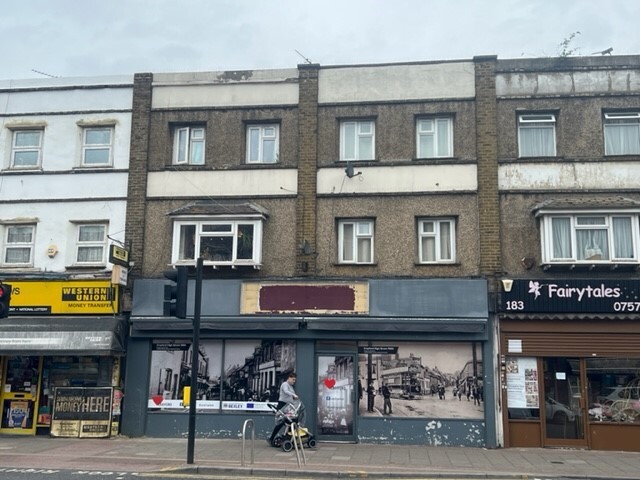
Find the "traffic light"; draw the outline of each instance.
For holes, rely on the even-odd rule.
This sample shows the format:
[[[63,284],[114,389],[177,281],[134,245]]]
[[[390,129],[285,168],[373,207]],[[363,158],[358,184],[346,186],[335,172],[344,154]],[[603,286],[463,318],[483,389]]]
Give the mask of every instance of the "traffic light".
[[[172,281],[173,284],[165,285],[164,296],[163,315],[186,319],[187,303],[187,297],[188,279],[186,266],[179,266],[175,269],[169,270],[164,272],[165,277]]]
[[[0,283],[0,318],[5,318],[9,315],[11,292],[12,288],[11,285],[7,284]]]

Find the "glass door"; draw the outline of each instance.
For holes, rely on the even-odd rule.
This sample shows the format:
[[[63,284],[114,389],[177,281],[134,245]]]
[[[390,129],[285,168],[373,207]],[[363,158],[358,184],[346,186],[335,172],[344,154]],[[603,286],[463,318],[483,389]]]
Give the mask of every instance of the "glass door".
[[[1,395],[2,417],[0,424],[0,433],[35,435],[36,425],[35,418],[37,409],[40,378],[42,364],[41,357],[33,356],[11,356],[6,358],[2,376],[3,382]]]
[[[585,424],[584,417],[584,399],[582,373],[582,361],[577,358],[552,357],[543,359],[544,385],[544,416],[545,446],[586,446]]]
[[[355,355],[349,354],[316,355],[317,372],[317,434],[319,440],[325,440],[355,442],[355,408],[356,402],[355,379]]]

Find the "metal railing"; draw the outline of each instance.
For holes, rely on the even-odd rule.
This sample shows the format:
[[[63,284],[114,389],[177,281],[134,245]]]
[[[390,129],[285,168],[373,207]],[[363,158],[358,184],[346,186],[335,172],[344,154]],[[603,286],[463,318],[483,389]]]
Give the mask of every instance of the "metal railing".
[[[241,462],[241,466],[245,467],[245,458],[246,436],[246,431],[249,426],[251,430],[251,456],[250,463],[253,464],[255,456],[255,427],[254,423],[252,419],[246,419],[243,425],[242,434],[242,443]]]

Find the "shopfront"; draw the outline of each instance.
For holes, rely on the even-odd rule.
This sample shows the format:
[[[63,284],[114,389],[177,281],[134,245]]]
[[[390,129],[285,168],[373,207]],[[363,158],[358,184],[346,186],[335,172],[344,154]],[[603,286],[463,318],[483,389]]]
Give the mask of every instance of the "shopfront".
[[[117,314],[117,290],[107,281],[14,281],[10,317],[0,320],[0,366],[2,419],[0,423],[0,434],[17,435],[49,434],[60,437],[106,437],[117,434],[119,429],[120,401],[122,394],[120,375],[127,333],[127,320]]]
[[[500,313],[500,331],[501,389],[504,408],[505,447],[573,447],[606,450],[640,451],[637,439],[640,434],[640,339],[639,304],[640,281],[621,279],[530,279],[502,282],[506,287],[501,296]]]
[[[484,359],[491,359],[491,346],[488,339],[486,282],[479,280],[376,280],[345,282],[245,282],[238,280],[203,280],[202,318],[200,324],[198,366],[192,366],[192,294],[187,320],[162,317],[163,280],[136,281],[128,351],[127,400],[123,414],[123,433],[132,436],[178,437],[187,434],[188,409],[184,401],[184,387],[191,385],[192,372],[198,370],[197,435],[217,438],[238,437],[245,419],[253,418],[258,436],[266,437],[274,426],[274,417],[266,402],[277,401],[279,387],[291,370],[297,373],[296,390],[305,404],[305,423],[319,441],[490,446],[495,444],[494,422],[486,419],[494,413],[491,369],[484,370]],[[145,385],[144,389],[133,389],[132,385]]]

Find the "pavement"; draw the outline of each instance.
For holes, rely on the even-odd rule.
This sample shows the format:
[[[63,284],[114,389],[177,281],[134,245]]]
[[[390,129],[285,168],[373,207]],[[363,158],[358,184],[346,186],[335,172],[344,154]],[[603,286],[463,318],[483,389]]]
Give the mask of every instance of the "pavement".
[[[122,436],[105,439],[72,439],[43,436],[0,436],[0,471],[10,468],[106,470],[124,472],[162,472],[176,478],[186,475],[218,475],[223,477],[246,476],[266,476],[282,478],[362,478],[399,479],[472,478],[537,479],[552,478],[597,479],[640,479],[640,453],[584,450],[527,448],[492,449],[460,447],[384,445],[337,443],[320,443],[313,449],[305,448],[306,465],[301,457],[299,466],[295,451],[287,452],[267,446],[265,439],[256,439],[252,457],[252,440],[246,439],[243,467],[243,441],[239,439],[195,439],[193,463],[187,464],[187,438],[129,438]]]

